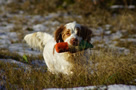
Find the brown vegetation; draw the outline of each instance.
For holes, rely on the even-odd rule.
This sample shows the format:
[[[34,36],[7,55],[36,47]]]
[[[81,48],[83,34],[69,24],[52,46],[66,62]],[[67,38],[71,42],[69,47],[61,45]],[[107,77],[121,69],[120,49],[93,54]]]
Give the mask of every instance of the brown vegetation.
[[[81,86],[98,85],[102,85],[119,84],[131,84],[136,85],[135,81],[134,80],[136,77],[136,59],[135,61],[136,55],[134,54],[125,55],[123,54],[118,54],[115,50],[107,49],[101,49],[99,53],[93,53],[91,57],[90,56],[90,60],[92,63],[87,67],[85,68],[87,69],[91,68],[89,72],[85,70],[86,71],[84,71],[78,67],[77,68],[74,75],[72,76],[68,76],[60,74],[56,75],[52,74],[49,72],[40,72],[42,71],[32,69],[31,71],[25,71],[25,73],[23,68],[15,69],[17,66],[10,64],[4,64],[0,63],[0,69],[4,71],[4,75],[6,79],[6,87],[9,89],[17,88],[32,89],[54,88],[65,88]],[[1,76],[0,79],[2,78]]]
[[[41,70],[37,70],[33,69],[35,67],[32,67],[32,71],[25,71],[24,73],[24,69],[17,66],[16,65],[7,63],[7,64],[0,62],[0,71],[2,70],[3,72],[0,76],[0,81],[2,81],[4,76],[4,78],[6,82],[6,88],[11,89],[21,89],[19,88],[28,89],[34,89],[53,88],[57,87],[58,88],[65,88],[81,86],[98,85],[122,84],[129,84],[136,85],[136,81],[134,81],[136,78],[136,46],[134,42],[127,41],[123,42],[118,39],[114,40],[119,42],[115,46],[124,47],[130,49],[130,53],[126,55],[127,54],[121,54],[116,50],[104,48],[97,47],[97,44],[101,44],[105,42],[101,41],[98,41],[93,43],[94,47],[95,45],[94,51],[96,48],[98,52],[92,51],[93,52],[90,58],[90,60],[91,64],[84,69],[83,71],[81,66],[81,68],[77,68],[74,75],[72,76],[67,76],[60,74],[56,75],[52,74],[49,72],[41,72]],[[128,38],[136,34],[136,26],[135,28],[136,22],[136,17],[135,19],[136,13],[132,11],[134,10],[124,10],[116,12],[113,11],[108,8],[109,9],[106,8],[114,4],[118,4],[129,5],[128,0],[122,0],[117,3],[118,0],[98,0],[101,2],[96,2],[96,5],[93,1],[92,3],[93,0],[85,0],[85,3],[81,0],[25,0],[25,2],[21,3],[13,3],[9,4],[6,6],[6,10],[10,11],[12,13],[16,13],[21,10],[28,14],[33,14],[44,15],[50,12],[56,12],[59,10],[66,12],[69,14],[71,14],[71,18],[66,19],[63,17],[52,18],[52,20],[56,20],[64,23],[72,21],[77,21],[77,22],[88,26],[94,28],[102,27],[105,31],[105,25],[107,24],[111,25],[110,29],[111,33],[115,33],[117,31],[121,31],[125,30],[127,32],[124,32],[122,37],[120,38]],[[23,56],[18,55],[20,54],[10,52],[6,49],[0,49],[0,58],[7,59],[14,59],[21,62],[29,64],[33,60],[43,60],[43,59],[42,55],[38,56],[34,56],[24,55],[28,58],[28,62],[25,61]],[[24,18],[16,17],[12,19],[14,19],[17,26],[10,31],[12,32],[16,32],[18,35],[19,41],[16,43],[21,42],[25,34],[22,28],[24,23],[29,22]],[[82,15],[82,19],[76,18],[73,16],[73,13]],[[90,69],[89,73],[86,69]],[[102,9],[102,6],[106,6],[104,7]],[[47,69],[46,67],[42,69]],[[8,21],[10,22],[11,18]],[[134,0],[130,1],[134,2]]]

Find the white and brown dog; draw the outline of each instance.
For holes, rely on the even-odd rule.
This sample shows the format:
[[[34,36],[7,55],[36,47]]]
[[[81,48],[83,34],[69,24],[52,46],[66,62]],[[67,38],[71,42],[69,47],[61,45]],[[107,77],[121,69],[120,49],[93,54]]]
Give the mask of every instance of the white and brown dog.
[[[85,65],[87,60],[89,59],[90,55],[89,50],[86,50],[72,53],[72,52],[57,53],[56,50],[53,55],[53,53],[55,44],[61,42],[66,42],[70,45],[74,46],[78,46],[81,41],[81,40],[85,40],[86,42],[90,43],[92,32],[91,30],[86,27],[76,23],[77,22],[73,22],[65,25],[61,25],[55,32],[54,37],[46,33],[40,32],[38,32],[26,35],[24,38],[24,39],[27,43],[29,45],[33,48],[37,48],[43,51],[43,55],[44,59],[49,71],[53,73],[61,73],[66,74],[68,75],[73,73],[72,69],[76,68],[75,65],[80,62],[80,65]]]

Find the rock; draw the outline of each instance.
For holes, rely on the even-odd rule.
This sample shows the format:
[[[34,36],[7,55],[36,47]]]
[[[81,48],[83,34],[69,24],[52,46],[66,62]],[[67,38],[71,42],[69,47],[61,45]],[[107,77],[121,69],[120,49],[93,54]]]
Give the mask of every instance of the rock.
[[[47,67],[44,60],[40,61],[42,60],[32,60],[31,64],[34,66],[33,69],[36,70],[43,72],[46,72],[47,71]]]
[[[106,31],[103,33],[107,35],[111,34],[111,31]]]
[[[6,86],[6,79],[4,73],[3,75],[4,72],[5,71],[1,69],[0,72],[0,79],[1,77],[0,84],[0,90],[6,90],[5,84]]]
[[[106,30],[109,30],[111,26],[112,25],[106,24],[108,25],[105,25]]]
[[[117,45],[118,42],[116,41],[112,41],[112,45]]]
[[[49,20],[49,19],[58,17],[62,14],[60,13],[50,13],[49,15],[45,17],[45,20]]]
[[[115,33],[113,33],[111,38],[113,39],[111,40],[119,39],[123,36],[121,32],[122,31],[118,31]]]
[[[18,61],[11,59],[0,59],[0,62],[6,63],[15,64],[19,66],[20,67],[24,68],[26,70],[31,70],[31,69],[30,65],[25,64],[19,61]]]
[[[91,41],[92,43],[98,41],[102,41],[102,37],[98,36],[96,36],[92,38]]]
[[[136,38],[136,34],[130,36],[133,38]]]
[[[126,54],[126,55],[130,53],[130,50],[123,47],[119,47],[118,49],[119,53],[122,53]]]
[[[114,9],[121,9],[125,8],[130,9],[135,9],[135,6],[133,5],[126,5],[128,6],[122,5],[113,5],[109,8]]]
[[[5,85],[0,85],[0,90],[6,90],[6,89]]]
[[[97,46],[102,48],[106,45],[103,44],[97,44]]]
[[[114,50],[116,50],[118,54],[125,54],[126,55],[130,53],[130,50],[123,47],[118,47],[112,44],[111,44],[108,46]]]
[[[135,85],[131,85],[119,84],[112,84],[110,85],[100,85],[94,86],[96,85],[92,86],[79,87],[67,88],[48,88],[42,90],[136,90],[136,86]]]
[[[15,25],[13,24],[6,24],[8,25],[4,28],[7,30],[11,30],[14,29]]]
[[[40,24],[36,24],[38,25],[34,25],[33,28],[34,31],[45,31],[47,29],[44,25]]]
[[[98,36],[103,34],[103,28],[99,27],[97,28],[99,29],[93,29],[92,28],[93,34]]]
[[[11,44],[11,43],[8,36],[7,33],[2,33],[0,32],[0,47],[2,47],[2,48],[7,48],[9,46],[9,44]],[[1,31],[1,30],[0,30]]]
[[[0,0],[0,5],[2,5],[6,3],[8,1],[6,0]],[[0,88],[0,90],[1,90],[1,89]]]
[[[133,42],[131,43],[136,44],[136,39],[132,38],[127,38],[125,39],[120,39],[120,41],[127,42],[125,41],[129,42]]]
[[[111,36],[104,36],[103,40],[105,44],[109,44],[111,42],[110,37]]]
[[[11,32],[7,33],[7,34],[10,40],[14,41],[14,42],[18,40],[17,33],[15,32]]]
[[[20,55],[23,56],[24,54],[33,55],[37,55],[41,54],[41,52],[37,50],[32,50],[29,46],[25,44],[16,43],[14,44],[10,44],[8,48],[8,50],[12,52],[16,52]],[[24,50],[24,48],[25,48],[25,49]]]
[[[33,65],[42,66],[46,66],[44,59],[43,61],[39,60],[32,60],[31,64]]]
[[[40,15],[35,15],[35,16],[27,16],[26,18],[28,19],[30,19],[30,22],[28,23],[35,24],[35,22],[37,23],[37,22],[42,22],[42,21],[45,21],[44,17],[40,16]],[[31,18],[31,19],[30,19]]]
[[[53,26],[61,24],[57,21],[55,21],[53,22],[52,23]]]
[[[126,39],[130,42],[135,42],[136,44],[136,39],[132,38],[130,38]]]

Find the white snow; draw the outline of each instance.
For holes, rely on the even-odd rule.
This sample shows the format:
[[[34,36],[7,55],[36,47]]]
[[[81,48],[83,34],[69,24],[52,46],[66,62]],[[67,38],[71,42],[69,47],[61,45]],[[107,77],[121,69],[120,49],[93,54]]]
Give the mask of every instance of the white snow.
[[[42,89],[45,90],[136,90],[136,86],[132,85],[128,85],[118,84],[113,84],[115,85],[101,86],[92,86],[82,87],[68,88],[54,88]]]
[[[136,86],[131,85],[127,85],[119,84],[120,85],[114,84],[116,85],[110,85],[108,86],[108,90],[136,90]]]
[[[44,25],[40,24],[35,25],[33,26],[33,30],[38,32],[39,31],[45,31],[47,29]]]
[[[123,8],[134,9],[135,9],[135,6],[133,5],[123,6],[125,5],[113,5],[109,8],[114,9],[118,9],[121,8],[119,9]]]

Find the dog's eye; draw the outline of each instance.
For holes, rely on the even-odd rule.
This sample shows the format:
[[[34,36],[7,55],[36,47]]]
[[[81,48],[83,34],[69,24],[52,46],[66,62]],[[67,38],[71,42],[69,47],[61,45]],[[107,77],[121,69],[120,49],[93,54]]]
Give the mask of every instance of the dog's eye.
[[[68,32],[65,34],[68,36],[70,36],[70,33]]]

